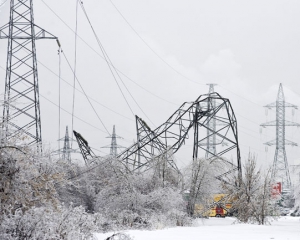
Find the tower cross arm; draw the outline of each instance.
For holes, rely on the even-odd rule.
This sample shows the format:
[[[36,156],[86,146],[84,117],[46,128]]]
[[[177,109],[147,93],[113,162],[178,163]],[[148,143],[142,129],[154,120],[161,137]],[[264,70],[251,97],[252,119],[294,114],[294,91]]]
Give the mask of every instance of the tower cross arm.
[[[276,140],[272,140],[263,144],[265,144],[265,145],[269,146],[276,145]]]
[[[298,146],[298,144],[289,140],[285,139],[285,145]]]
[[[297,109],[298,109],[298,106],[287,102],[285,102],[284,106],[287,107],[291,107]]]
[[[298,123],[293,122],[285,120],[284,123],[283,121],[284,126],[295,126],[300,127],[300,124]],[[262,127],[273,126],[277,126],[277,122],[275,121],[269,121],[271,122],[267,122],[260,125]]]
[[[37,40],[40,39],[57,39],[59,38],[55,36],[49,32],[42,28],[37,25],[34,24],[35,32],[34,38]],[[10,23],[6,24],[0,28],[0,39],[6,39],[10,37],[8,33],[5,32],[9,29],[9,24]],[[11,36],[15,39],[32,39],[32,36],[29,34],[19,34],[17,35],[16,35]]]
[[[298,106],[287,102],[286,103],[285,101],[283,106],[286,107],[291,107],[297,109],[298,109]],[[270,108],[268,109],[272,108],[276,108],[276,102],[272,102],[274,103],[271,103],[267,105],[263,106],[266,108]]]
[[[294,142],[290,141],[286,139],[285,139],[284,143],[285,141],[284,145],[297,146],[298,146],[298,144]],[[276,140],[272,140],[263,144],[265,144],[265,145],[269,146],[276,145],[277,144]]]
[[[267,122],[260,125],[262,127],[272,126],[276,126],[276,121],[269,121],[271,122]]]
[[[298,123],[293,122],[285,120],[284,123],[285,126],[295,126],[300,127],[300,124]]]
[[[124,138],[115,134],[114,137],[120,139],[124,139]],[[112,135],[109,136],[105,138],[112,138]]]
[[[269,108],[275,108],[276,106],[276,102],[272,102],[274,103],[271,103],[267,105],[266,105],[262,107]]]
[[[59,38],[55,36],[49,32],[40,27],[36,25],[35,24],[36,31],[35,38],[38,39],[57,39]]]
[[[123,146],[116,144],[118,145],[115,145],[116,148],[127,148]],[[111,145],[107,145],[102,147],[100,148],[111,148]]]

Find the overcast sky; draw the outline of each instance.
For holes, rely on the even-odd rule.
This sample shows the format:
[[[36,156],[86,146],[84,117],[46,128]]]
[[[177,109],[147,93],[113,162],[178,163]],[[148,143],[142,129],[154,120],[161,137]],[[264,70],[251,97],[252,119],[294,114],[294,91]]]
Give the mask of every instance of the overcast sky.
[[[300,91],[299,86],[300,70],[300,2],[296,0],[251,0],[212,0],[208,1],[198,0],[126,0],[84,0],[83,3],[98,36],[115,67],[128,77],[122,76],[123,81],[144,112],[135,103],[120,83],[134,113],[143,118],[153,128],[162,124],[184,101],[193,101],[200,95],[208,92],[207,83],[216,83],[215,91],[225,97],[230,99],[238,121],[239,138],[242,158],[245,159],[249,151],[257,153],[260,163],[272,163],[274,157],[275,147],[268,147],[267,152],[263,143],[275,139],[275,126],[260,131],[259,123],[275,120],[275,109],[266,113],[263,106],[276,100],[279,83],[283,84],[286,101],[300,106]],[[91,101],[109,132],[116,125],[117,134],[123,137],[118,143],[128,147],[136,137],[134,117],[125,102],[104,60],[95,53],[91,48],[102,54],[80,6],[78,12],[78,34],[86,43],[78,38],[77,47],[77,76],[87,94],[98,102]],[[49,40],[38,40],[37,47],[38,64],[41,100],[42,132],[44,142],[51,144],[52,149],[57,149],[58,129],[58,108],[48,100],[58,104],[58,77],[45,68],[42,64],[56,73],[59,67],[56,42]],[[34,0],[35,23],[58,37],[69,61],[74,65],[75,35],[65,24],[75,30],[76,0]],[[106,131],[81,92],[76,92],[75,103],[75,115],[91,125],[74,118],[74,129],[81,133],[89,142],[91,146],[100,150],[99,154],[104,155],[110,151],[99,147],[111,144]],[[69,85],[62,81],[61,86],[62,109],[72,112],[72,92],[73,76],[64,58],[62,60],[62,77]],[[286,146],[289,164],[299,163],[299,148]],[[300,143],[299,129],[289,126],[286,131],[287,139]],[[70,115],[62,111],[60,137],[63,137],[66,124],[71,128],[72,119]],[[9,0],[0,9],[0,25],[7,23],[9,15]],[[3,39],[0,43],[0,66],[5,68],[7,41]],[[175,157],[183,165],[191,159],[192,151],[187,151]],[[287,109],[286,116],[287,120],[300,122],[299,111],[292,115],[291,109]],[[5,73],[0,67],[0,86],[3,93]],[[46,4],[62,19],[64,23],[50,11]]]

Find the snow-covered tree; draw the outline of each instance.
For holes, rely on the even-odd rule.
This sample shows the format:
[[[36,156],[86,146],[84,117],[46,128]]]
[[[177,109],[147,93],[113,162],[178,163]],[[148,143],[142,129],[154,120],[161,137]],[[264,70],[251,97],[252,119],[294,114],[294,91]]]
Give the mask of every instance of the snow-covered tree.
[[[10,212],[13,213],[20,208],[23,212],[35,206],[41,206],[49,204],[54,206],[58,204],[56,191],[54,186],[56,182],[62,180],[63,174],[56,172],[53,165],[49,163],[49,159],[45,160],[45,158],[39,157],[32,151],[28,148],[22,148],[5,146],[0,149],[0,167],[1,171],[0,180],[0,197],[1,205],[0,209],[1,213],[6,213]]]
[[[272,197],[272,187],[273,185],[271,179],[271,169],[267,169],[266,171],[262,171],[257,169],[256,161],[256,157],[250,154],[246,163],[243,167],[243,174],[242,179],[238,179],[238,176],[232,179],[231,184],[224,185],[224,187],[233,200],[232,207],[236,212],[236,216],[238,221],[246,223],[257,223],[261,225],[268,223],[268,218],[274,218],[276,214],[276,201]]]
[[[193,216],[195,212],[195,204],[199,204],[204,206],[204,212],[209,208],[208,204],[212,197],[212,193],[218,191],[219,186],[220,182],[214,177],[218,175],[217,173],[220,162],[216,159],[209,159],[211,160],[203,159],[196,159],[184,170],[185,184],[185,191],[188,192],[188,202],[187,209],[189,216]]]
[[[95,223],[103,218],[99,214],[93,215],[88,214],[83,207],[76,207],[72,206],[66,207],[60,202],[56,189],[56,185],[65,181],[66,174],[50,157],[35,155],[35,149],[31,150],[28,146],[22,148],[8,145],[0,148],[0,214],[0,239],[44,239],[46,235],[48,239],[81,239],[89,237],[93,232],[102,227]]]

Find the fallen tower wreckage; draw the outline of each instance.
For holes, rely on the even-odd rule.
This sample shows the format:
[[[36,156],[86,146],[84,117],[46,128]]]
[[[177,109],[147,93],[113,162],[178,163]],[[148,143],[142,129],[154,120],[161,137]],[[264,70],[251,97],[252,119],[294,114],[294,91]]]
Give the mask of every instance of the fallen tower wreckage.
[[[226,181],[226,176],[232,173],[237,174],[241,174],[240,152],[239,150],[238,139],[237,123],[235,115],[229,99],[223,98],[218,93],[202,94],[193,102],[186,102],[182,104],[178,110],[174,112],[170,118],[164,123],[155,129],[151,129],[144,120],[136,116],[137,142],[132,145],[117,155],[116,159],[125,165],[129,172],[143,172],[154,167],[161,159],[165,159],[168,165],[179,172],[178,168],[173,160],[172,156],[176,153],[189,137],[188,133],[193,132],[193,159],[198,159],[200,150],[209,151],[205,143],[213,136],[218,138],[218,146],[215,152],[208,152],[208,160],[213,159],[217,159],[223,162],[227,166],[215,177],[224,182]],[[87,165],[97,162],[97,158],[88,144],[88,143],[78,132],[74,131],[75,136],[86,164]],[[216,121],[214,129],[210,128],[210,121]]]

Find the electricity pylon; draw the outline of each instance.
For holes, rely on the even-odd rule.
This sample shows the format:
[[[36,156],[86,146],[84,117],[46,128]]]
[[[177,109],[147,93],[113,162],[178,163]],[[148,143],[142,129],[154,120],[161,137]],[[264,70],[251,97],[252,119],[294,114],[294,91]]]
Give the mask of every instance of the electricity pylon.
[[[41,132],[41,125],[38,76],[35,40],[42,39],[58,39],[48,32],[34,24],[33,4],[33,0],[10,0],[10,16],[9,23],[0,28],[0,39],[8,39],[8,45],[5,87],[3,115],[3,121],[2,125],[3,131],[3,135],[1,141],[2,145],[9,140],[23,136],[28,144],[37,144],[39,153],[41,150],[41,143],[42,139]]]
[[[206,150],[207,148],[206,155],[206,159],[208,159],[213,156],[216,155],[216,133],[215,135],[216,129],[216,120],[213,115],[210,120],[207,123],[207,137]],[[213,92],[214,94],[214,86],[217,84],[206,84],[209,85],[209,95],[210,97]],[[214,100],[212,97],[211,101],[212,107],[215,108],[216,106],[215,98]],[[209,106],[209,100],[208,102],[208,108]]]
[[[111,145],[102,147],[103,148],[110,148],[110,154],[112,157],[116,157],[118,153],[118,148],[125,148],[117,144],[117,138],[121,138],[121,137],[116,135],[115,126],[114,124],[113,126],[113,131],[112,135],[107,137],[107,138],[111,138]]]
[[[238,173],[238,176],[241,176],[241,166],[238,139],[237,121],[229,99],[221,97],[218,93],[214,93],[201,95],[193,102],[184,102],[165,122],[155,129],[151,129],[146,122],[137,116],[137,142],[118,154],[117,158],[127,166],[128,171],[137,172],[144,172],[156,166],[157,159],[162,157],[168,152],[174,155],[185,143],[192,131],[194,138],[192,159],[198,159],[201,150],[207,151],[205,143],[208,135],[203,135],[201,130],[207,130],[207,123],[210,119],[215,118],[217,123],[215,133],[220,139],[220,144],[226,146],[222,149],[216,149],[216,154],[209,159],[216,158],[227,166],[219,169],[214,173],[217,178],[227,183],[232,174]],[[176,170],[178,169],[174,161],[169,161],[167,164]],[[213,98],[216,102],[216,106],[212,107],[211,101]],[[232,151],[237,151],[232,156]],[[225,160],[232,158],[232,161]],[[223,144],[226,140],[227,144]]]
[[[71,153],[75,153],[77,151],[73,149],[72,149],[70,145],[70,141],[74,141],[73,140],[70,136],[69,138],[68,126],[66,126],[66,128],[65,137],[58,140],[60,141],[64,141],[64,145],[62,149],[58,149],[60,150],[58,151],[62,153],[62,159],[68,161],[70,164],[71,162]]]
[[[273,165],[272,173],[272,177],[273,181],[277,182],[281,182],[283,191],[289,191],[291,188],[291,182],[289,170],[288,163],[286,155],[285,145],[297,146],[297,143],[292,142],[286,139],[285,138],[285,126],[295,126],[299,127],[300,124],[292,122],[285,120],[285,108],[288,107],[297,109],[297,106],[289,103],[286,103],[283,91],[282,84],[280,83],[276,102],[263,106],[270,109],[272,108],[276,108],[276,121],[268,122],[260,125],[263,127],[272,126],[276,126],[276,139],[265,143],[265,144],[269,146],[276,145],[276,147]]]

